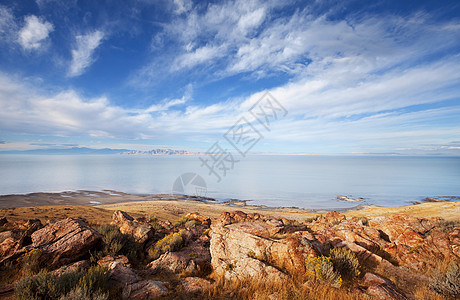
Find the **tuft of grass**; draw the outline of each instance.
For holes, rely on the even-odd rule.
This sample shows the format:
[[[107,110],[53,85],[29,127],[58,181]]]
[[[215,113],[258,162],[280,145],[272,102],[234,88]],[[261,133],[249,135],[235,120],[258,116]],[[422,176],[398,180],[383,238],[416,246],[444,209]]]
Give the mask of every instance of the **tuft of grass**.
[[[94,266],[89,269],[81,271],[79,270],[65,273],[59,276],[41,270],[36,276],[24,278],[17,283],[15,290],[15,295],[17,299],[22,299],[26,300],[33,299],[49,299],[51,300],[58,299],[72,292],[72,290],[79,288],[90,294],[103,294],[107,289],[107,284],[109,277],[109,273],[106,268],[98,266]]]
[[[334,270],[334,267],[331,261],[331,258],[323,256],[312,258],[310,257],[305,260],[305,264],[307,272],[307,278],[312,279],[320,283],[324,283],[329,285],[333,287],[339,288],[342,284],[342,279],[340,274]]]
[[[149,258],[153,260],[157,259],[161,254],[168,252],[172,252],[180,250],[184,245],[185,241],[181,234],[183,231],[182,229],[181,231],[169,234],[162,239],[157,242],[154,247],[151,248],[148,252]]]
[[[445,273],[438,272],[435,276],[430,286],[432,290],[433,290],[439,294],[449,297],[455,298],[460,297],[460,261],[452,261],[448,266]]]
[[[356,294],[343,289],[338,289],[324,283],[316,282],[309,284],[305,284],[301,281],[297,281],[291,278],[267,281],[262,278],[257,279],[235,280],[227,280],[222,277],[217,277],[212,285],[208,288],[204,289],[201,293],[193,295],[192,299],[253,299],[257,300],[268,299],[323,299],[346,300],[353,300],[362,299],[362,296]]]
[[[360,275],[360,267],[359,262],[355,254],[348,249],[344,248],[335,248],[330,251],[330,258],[335,270],[340,273],[341,277],[345,279],[351,279]]]

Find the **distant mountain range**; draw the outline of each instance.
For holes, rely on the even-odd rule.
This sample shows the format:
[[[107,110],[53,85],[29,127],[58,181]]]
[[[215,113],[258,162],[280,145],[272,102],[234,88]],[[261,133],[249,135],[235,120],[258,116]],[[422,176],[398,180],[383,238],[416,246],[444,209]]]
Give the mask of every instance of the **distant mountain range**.
[[[83,155],[98,154],[108,154],[131,155],[200,155],[204,153],[199,152],[191,152],[184,150],[160,149],[155,149],[148,151],[141,151],[125,149],[112,149],[110,148],[96,149],[84,147],[71,147],[73,148],[55,149],[44,149],[22,150],[14,150],[0,151],[0,154],[37,154],[50,155],[79,154]]]

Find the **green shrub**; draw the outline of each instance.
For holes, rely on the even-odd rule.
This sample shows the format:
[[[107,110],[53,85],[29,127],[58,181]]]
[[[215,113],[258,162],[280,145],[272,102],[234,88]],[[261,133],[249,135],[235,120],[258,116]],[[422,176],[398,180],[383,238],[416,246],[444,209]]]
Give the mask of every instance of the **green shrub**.
[[[305,262],[306,267],[307,271],[307,278],[315,280],[321,282],[326,283],[333,287],[340,287],[342,284],[342,280],[341,276],[338,272],[334,271],[334,267],[329,257],[322,256],[315,258],[307,258]]]
[[[435,277],[430,287],[436,292],[445,296],[451,297],[455,298],[460,296],[460,261],[455,261],[457,262],[452,261],[449,265],[445,274],[439,272]]]
[[[360,267],[359,262],[354,253],[347,249],[343,248],[335,248],[331,250],[330,255],[331,261],[334,267],[334,270],[340,273],[343,278],[350,279],[354,277],[359,276],[360,272],[359,269]]]
[[[17,299],[33,299],[39,300],[58,299],[66,295],[76,288],[80,288],[91,294],[97,293],[102,294],[107,288],[107,284],[109,277],[109,272],[105,268],[98,266],[94,266],[89,269],[81,271],[79,270],[65,273],[58,277],[52,273],[49,273],[42,271],[33,277],[25,277],[17,283],[15,290],[15,295]]]
[[[101,258],[107,255],[115,256],[121,254],[127,256],[130,261],[135,261],[138,259],[141,246],[135,241],[133,236],[128,234],[122,234],[117,226],[111,225],[101,225],[95,227],[95,230],[99,232],[103,237],[103,246],[101,251],[96,254],[96,260]]]
[[[151,248],[148,252],[150,258],[152,259],[156,259],[162,254],[168,252],[172,252],[180,250],[184,245],[185,241],[181,234],[182,231],[178,232],[172,233],[166,236],[162,239],[157,242],[154,247]]]

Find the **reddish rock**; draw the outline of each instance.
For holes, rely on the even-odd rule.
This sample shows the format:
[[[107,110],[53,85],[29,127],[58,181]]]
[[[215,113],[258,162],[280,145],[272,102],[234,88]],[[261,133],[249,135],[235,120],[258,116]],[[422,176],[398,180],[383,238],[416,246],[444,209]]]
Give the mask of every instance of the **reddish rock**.
[[[147,280],[143,280],[145,281],[140,281],[127,286],[125,288],[123,292],[123,298],[133,300],[143,300],[154,299],[163,296],[169,292],[168,288],[167,288],[163,282],[159,281]]]
[[[181,289],[186,293],[193,293],[200,292],[205,289],[209,288],[211,285],[210,281],[207,280],[199,277],[188,277],[181,280],[180,285]]]
[[[129,234],[133,236],[137,242],[142,244],[146,242],[148,239],[153,237],[154,231],[150,225],[141,223],[136,221],[130,216],[125,212],[119,210],[114,212],[112,219],[114,224],[119,227],[120,232],[124,234]]]
[[[129,265],[129,260],[126,256],[122,255],[117,256],[113,257],[113,256],[108,255],[97,261],[97,264],[101,266],[107,267],[113,262],[120,262],[126,265]]]
[[[186,219],[191,220],[193,220],[205,225],[211,225],[211,219],[207,217],[203,216],[196,212],[194,213],[190,213],[186,215]]]
[[[6,217],[2,217],[1,219],[0,217],[0,226],[2,226],[7,223],[9,222],[7,221]]]
[[[363,278],[363,286],[367,286],[366,293],[368,295],[375,297],[379,299],[384,299],[388,300],[392,299],[399,300],[408,299],[403,293],[399,291],[391,281],[375,274],[371,273],[366,273]]]
[[[102,238],[98,232],[88,226],[84,220],[79,218],[68,218],[48,225],[41,229],[34,232],[31,237],[32,239],[32,246],[42,250],[42,261],[50,268],[58,267],[75,261],[88,253],[88,251],[100,242]]]
[[[404,300],[408,298],[405,295],[398,291],[394,288],[388,285],[373,285],[369,287],[368,287],[365,294],[375,297],[376,299],[389,300]]]
[[[305,271],[304,259],[314,252],[308,240],[298,233],[285,235],[282,239],[276,238],[272,238],[273,234],[277,233],[284,228],[282,224],[273,222],[273,218],[259,218],[255,220],[241,212],[223,213],[219,219],[211,228],[211,241],[210,248],[212,259],[212,263],[214,270],[217,274],[221,274],[230,279],[239,278],[244,278],[263,275],[278,279],[286,276],[280,270],[293,274],[300,274]]]
[[[0,244],[0,258],[6,257],[10,256],[16,252],[19,247],[18,248],[19,243],[18,239],[17,239],[13,237],[9,237],[5,239]]]
[[[134,270],[129,267],[127,267],[124,263],[117,261],[112,262],[108,265],[110,272],[110,279],[112,282],[113,280],[115,285],[124,286],[137,282],[141,279],[140,278],[136,273]]]

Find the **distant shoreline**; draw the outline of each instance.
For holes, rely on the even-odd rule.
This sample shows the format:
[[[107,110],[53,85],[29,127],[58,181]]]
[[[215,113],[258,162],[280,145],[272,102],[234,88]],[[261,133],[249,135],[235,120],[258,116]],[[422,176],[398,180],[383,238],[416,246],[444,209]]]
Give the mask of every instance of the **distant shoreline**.
[[[285,211],[286,210],[311,213],[324,213],[330,211],[347,212],[379,207],[383,208],[388,207],[369,204],[358,204],[352,207],[320,208],[306,208],[283,206],[278,206],[256,205],[248,204],[249,200],[232,199],[223,201],[208,197],[203,197],[184,195],[162,194],[132,194],[108,189],[100,191],[83,190],[56,192],[37,192],[21,194],[12,194],[0,195],[0,209],[39,206],[68,205],[93,206],[101,205],[143,201],[194,201],[204,203],[225,205],[233,207],[244,207],[257,209],[262,211],[267,210]],[[452,201],[459,201],[460,197],[456,196],[448,196],[444,197],[426,197],[423,201],[401,206],[400,207],[417,205],[431,202],[440,203]],[[345,196],[338,196],[337,198],[348,198]],[[354,202],[358,199],[350,199]],[[336,200],[346,202],[348,200]]]

